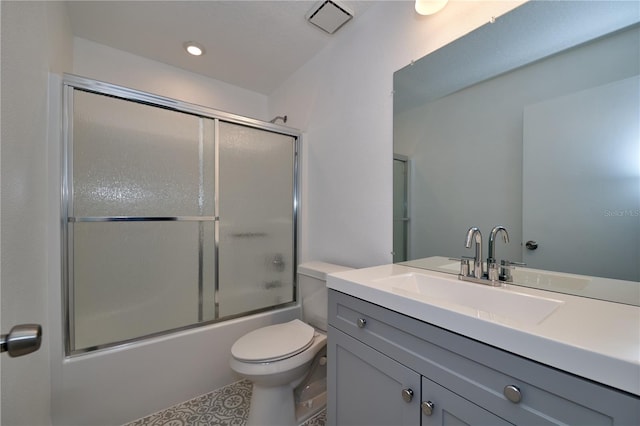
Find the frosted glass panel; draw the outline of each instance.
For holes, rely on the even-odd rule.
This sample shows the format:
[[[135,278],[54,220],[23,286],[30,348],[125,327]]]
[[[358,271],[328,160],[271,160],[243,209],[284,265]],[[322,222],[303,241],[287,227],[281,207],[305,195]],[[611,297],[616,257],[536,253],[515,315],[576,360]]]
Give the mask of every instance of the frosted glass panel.
[[[294,239],[293,208],[295,138],[234,124],[221,122],[219,128],[219,168],[220,241],[219,248],[219,312],[222,317],[294,301],[293,285],[294,269],[293,243]]]
[[[200,225],[200,236],[202,247],[200,255],[200,265],[202,278],[201,285],[201,299],[200,312],[199,316],[201,321],[210,321],[217,318],[215,299],[216,261],[215,234],[215,226],[214,222],[202,222]]]
[[[74,268],[75,346],[79,349],[129,339],[198,322],[199,234],[199,222],[107,222],[103,223],[77,223],[73,225]],[[213,234],[213,224],[209,223],[208,233]]]
[[[203,175],[205,170],[213,172],[213,148],[212,125],[196,116],[87,92],[74,90],[73,151],[73,174],[74,216],[114,216],[121,215],[138,216],[185,215],[212,214],[213,178],[207,179]],[[200,164],[200,152],[207,163]],[[201,182],[205,182],[207,187],[201,188]]]

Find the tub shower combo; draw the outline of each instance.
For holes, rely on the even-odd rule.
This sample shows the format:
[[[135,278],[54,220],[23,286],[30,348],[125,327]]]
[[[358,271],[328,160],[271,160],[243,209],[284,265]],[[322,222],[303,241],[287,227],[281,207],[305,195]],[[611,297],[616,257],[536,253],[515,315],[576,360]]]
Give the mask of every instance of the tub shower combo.
[[[295,288],[298,132],[284,127],[67,74],[64,79],[64,137],[62,211],[64,314],[67,357],[201,325],[295,304]]]

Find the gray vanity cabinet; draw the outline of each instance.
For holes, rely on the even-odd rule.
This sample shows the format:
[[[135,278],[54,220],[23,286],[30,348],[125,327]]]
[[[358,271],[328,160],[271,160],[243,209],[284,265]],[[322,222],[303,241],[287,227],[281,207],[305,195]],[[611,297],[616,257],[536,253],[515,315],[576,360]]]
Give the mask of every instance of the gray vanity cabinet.
[[[422,426],[433,425],[474,425],[497,426],[510,425],[510,423],[487,411],[432,381],[425,377],[422,378],[421,405]]]
[[[340,404],[329,404],[336,411],[332,417],[339,419],[338,423],[329,420],[328,424],[375,426],[412,426],[419,425],[420,384],[420,375],[390,358],[337,330],[332,330],[330,343],[327,350],[328,359],[335,360],[330,366],[334,366],[334,373],[328,377],[329,382],[338,378],[338,383],[333,382],[334,392],[330,393],[332,399]]]
[[[510,425],[505,421],[397,362],[339,330],[333,328],[330,333],[330,341],[328,345],[328,358],[334,361],[329,365],[333,370],[329,377],[329,385],[332,390],[329,394],[332,401],[329,405],[328,424],[334,425],[391,426],[436,425],[458,425],[469,424],[493,426]]]
[[[329,293],[328,370],[328,424],[340,426],[363,425],[424,425],[447,424],[499,425],[504,424],[531,425],[559,424],[574,425],[640,425],[640,398],[538,363],[331,289]],[[407,389],[412,389],[412,398],[407,395]]]

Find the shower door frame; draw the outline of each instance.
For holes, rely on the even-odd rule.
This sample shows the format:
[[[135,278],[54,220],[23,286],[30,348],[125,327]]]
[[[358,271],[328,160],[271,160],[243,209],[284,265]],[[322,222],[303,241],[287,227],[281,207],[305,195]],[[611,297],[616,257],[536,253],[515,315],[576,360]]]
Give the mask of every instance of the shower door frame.
[[[299,174],[301,133],[295,129],[210,108],[109,83],[65,73],[62,80],[63,90],[63,144],[61,164],[61,222],[62,244],[61,250],[62,272],[62,305],[65,357],[72,357],[100,350],[117,347],[147,339],[249,315],[297,305],[297,285],[296,272],[298,252],[298,217],[300,193]],[[214,179],[213,216],[190,216],[144,217],[134,216],[76,217],[68,216],[73,207],[73,94],[75,90],[119,99],[196,116],[201,118],[213,120],[214,132]],[[199,237],[198,310],[198,322],[137,337],[79,349],[75,348],[74,309],[73,278],[73,232],[69,227],[69,223],[86,222],[133,222],[136,221],[198,221],[200,225]],[[220,235],[219,182],[219,125],[220,121],[293,137],[292,189],[292,237],[292,284],[293,300],[288,302],[220,318],[218,306],[219,282],[219,239]],[[202,222],[214,222],[214,319],[203,320],[203,234]]]

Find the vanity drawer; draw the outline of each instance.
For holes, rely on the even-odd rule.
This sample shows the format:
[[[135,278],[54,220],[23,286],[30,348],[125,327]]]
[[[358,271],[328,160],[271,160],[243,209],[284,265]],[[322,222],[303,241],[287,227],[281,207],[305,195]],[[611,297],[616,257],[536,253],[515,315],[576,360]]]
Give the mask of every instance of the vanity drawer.
[[[462,336],[339,292],[330,289],[329,304],[329,323],[337,328],[455,393],[514,424],[640,424],[640,398],[612,389]],[[520,394],[520,401],[512,402],[504,394],[508,395],[515,401]]]

